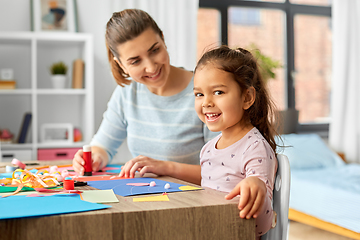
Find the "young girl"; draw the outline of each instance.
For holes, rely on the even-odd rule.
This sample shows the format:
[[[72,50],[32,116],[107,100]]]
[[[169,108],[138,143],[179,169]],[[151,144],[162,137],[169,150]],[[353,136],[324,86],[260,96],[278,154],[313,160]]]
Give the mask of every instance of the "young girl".
[[[248,219],[252,217],[257,218],[256,233],[258,237],[266,233],[272,226],[272,222],[276,217],[271,204],[275,173],[277,169],[277,160],[275,154],[276,144],[274,138],[276,133],[272,124],[273,105],[266,90],[265,84],[261,77],[256,61],[250,52],[241,48],[234,50],[223,46],[205,53],[199,61],[195,70],[194,81],[195,107],[198,116],[208,127],[212,131],[221,133],[202,148],[200,155],[202,186],[230,193],[224,198],[231,199],[240,194],[239,206],[240,217]]]

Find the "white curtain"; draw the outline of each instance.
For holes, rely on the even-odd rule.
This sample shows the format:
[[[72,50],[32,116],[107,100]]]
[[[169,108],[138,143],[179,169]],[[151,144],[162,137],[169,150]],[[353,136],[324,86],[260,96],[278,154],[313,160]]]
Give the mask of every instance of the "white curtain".
[[[331,105],[331,122],[330,126],[329,139],[330,146],[336,151],[344,153],[347,161],[360,163],[360,71],[360,1],[356,0],[332,0],[333,42],[333,67]]]

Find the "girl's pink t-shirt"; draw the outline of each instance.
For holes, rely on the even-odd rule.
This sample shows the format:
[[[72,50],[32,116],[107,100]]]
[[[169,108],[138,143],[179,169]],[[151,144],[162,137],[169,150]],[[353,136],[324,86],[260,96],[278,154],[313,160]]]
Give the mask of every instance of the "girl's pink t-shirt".
[[[205,144],[200,153],[201,174],[202,178],[201,185],[224,192],[230,192],[242,180],[250,176],[256,176],[264,182],[267,188],[267,196],[266,196],[262,214],[257,219],[257,235],[262,235],[270,229],[273,215],[271,203],[273,191],[276,169],[277,171],[277,160],[274,152],[269,144],[255,126],[241,139],[232,145],[224,149],[216,149],[216,144],[222,135],[220,134],[216,137]]]

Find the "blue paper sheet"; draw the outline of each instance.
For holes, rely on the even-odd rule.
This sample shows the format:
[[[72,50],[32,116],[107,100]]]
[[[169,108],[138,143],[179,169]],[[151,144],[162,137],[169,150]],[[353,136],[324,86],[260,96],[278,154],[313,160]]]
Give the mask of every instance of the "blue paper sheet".
[[[166,193],[172,192],[176,192],[183,191],[178,188],[184,185],[151,178],[132,178],[130,179],[109,180],[95,181],[88,181],[88,185],[101,190],[106,190],[113,189],[114,193],[118,195],[125,196],[129,196],[146,194],[150,194],[168,192]],[[149,183],[154,180],[157,185],[153,187],[149,186],[136,186],[126,185],[129,183]],[[170,183],[170,189],[163,189],[166,183]]]
[[[68,213],[82,212],[87,211],[103,209],[111,207],[103,204],[92,203],[81,200],[79,195],[57,194],[59,195],[55,195],[43,197],[27,197],[22,195],[6,197],[7,198],[0,198],[0,219],[9,219],[31,217],[35,217]]]

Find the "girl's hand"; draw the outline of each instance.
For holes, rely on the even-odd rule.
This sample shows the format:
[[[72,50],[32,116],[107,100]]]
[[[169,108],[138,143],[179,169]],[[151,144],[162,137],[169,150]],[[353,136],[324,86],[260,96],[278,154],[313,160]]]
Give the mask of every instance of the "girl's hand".
[[[153,173],[159,175],[168,175],[167,171],[169,168],[168,164],[171,164],[171,162],[162,161],[153,159],[145,156],[140,155],[136,157],[127,162],[123,167],[122,165],[121,171],[119,175],[119,177],[133,178],[135,176],[135,172],[138,171],[140,172],[140,176],[142,176],[146,173]]]
[[[108,159],[106,151],[100,147],[92,146],[91,150],[92,152],[92,170],[94,171],[98,171],[106,166],[108,162]],[[82,176],[83,175],[85,170],[84,167],[85,162],[83,158],[83,150],[81,149],[79,150],[78,150],[74,156],[73,161],[73,168],[75,172]]]
[[[240,198],[238,208],[240,210],[239,217],[249,219],[252,217],[256,218],[260,214],[260,210],[261,210],[265,199],[266,193],[266,186],[264,182],[257,177],[251,176],[246,178],[236,185],[236,186],[229,194],[225,196],[225,199],[229,200],[234,198],[235,196],[240,195]]]

